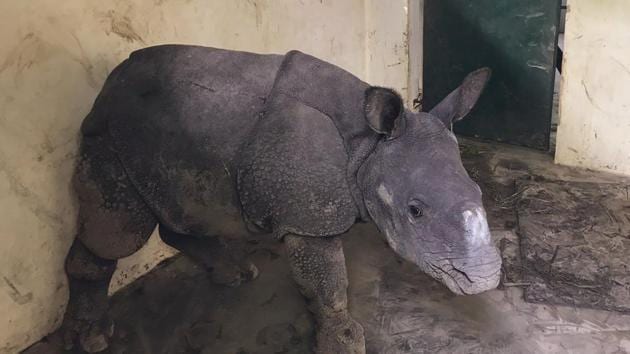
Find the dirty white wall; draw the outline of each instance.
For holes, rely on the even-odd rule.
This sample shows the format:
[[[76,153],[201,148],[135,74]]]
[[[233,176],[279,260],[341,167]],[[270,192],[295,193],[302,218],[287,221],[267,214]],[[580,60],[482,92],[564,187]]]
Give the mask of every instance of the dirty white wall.
[[[173,0],[100,1],[88,0],[0,1],[0,348],[0,353],[14,353],[57,327],[68,296],[62,262],[74,235],[76,208],[75,198],[70,189],[70,180],[77,149],[79,125],[110,70],[136,48],[162,43],[187,43],[261,52],[282,52],[299,49],[331,61],[363,78],[398,89],[405,93],[407,89],[406,1],[398,0],[390,3],[358,0],[239,0],[235,1]],[[173,253],[153,238],[150,246],[124,262],[110,290],[115,290]]]
[[[367,48],[365,52],[366,60],[366,81],[373,83],[377,83],[382,86],[398,88],[399,92],[403,98],[408,98],[408,86],[399,84],[407,82],[408,48],[406,38],[408,23],[399,19],[407,17],[408,6],[406,0],[393,0],[389,1],[373,0],[366,0],[365,20],[368,30],[366,34]]]
[[[560,119],[557,137],[556,159],[557,163],[630,175],[630,2],[626,0],[602,0],[600,1],[569,1],[565,31],[565,45],[563,71],[560,95]]]

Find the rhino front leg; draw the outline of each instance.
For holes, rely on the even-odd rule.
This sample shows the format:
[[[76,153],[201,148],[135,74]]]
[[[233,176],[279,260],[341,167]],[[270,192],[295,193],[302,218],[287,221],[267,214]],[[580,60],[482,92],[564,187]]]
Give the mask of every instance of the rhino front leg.
[[[362,326],[350,316],[347,306],[347,292],[348,282],[342,243],[340,237],[322,238],[317,238],[288,235],[285,239],[292,275],[307,301],[309,309],[314,315],[316,322],[316,338],[317,346],[315,351],[317,354],[332,353],[354,354],[365,353],[365,340]]]

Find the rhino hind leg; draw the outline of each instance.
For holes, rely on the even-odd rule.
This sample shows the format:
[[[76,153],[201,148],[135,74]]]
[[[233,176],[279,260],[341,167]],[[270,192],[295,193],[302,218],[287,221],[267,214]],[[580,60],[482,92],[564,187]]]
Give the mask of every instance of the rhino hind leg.
[[[135,252],[145,244],[157,224],[157,220],[128,179],[114,152],[104,139],[97,137],[88,137],[82,142],[81,154],[74,178],[74,185],[79,201],[78,234],[66,258],[65,267],[69,282],[70,297],[62,325],[62,331],[67,350],[79,344],[85,352],[98,352],[107,349],[109,337],[113,334],[113,323],[108,317],[108,299],[107,295],[110,281],[118,260]]]
[[[213,282],[217,284],[230,286],[234,287],[239,285],[243,282],[255,279],[258,274],[258,270],[255,265],[248,260],[248,256],[244,243],[240,240],[224,239],[220,237],[199,236],[180,234],[173,231],[160,224],[159,231],[160,237],[165,243],[181,252],[210,271]]]
[[[62,325],[65,346],[68,350],[73,348],[78,342],[83,350],[87,352],[100,352],[108,347],[108,338],[113,335],[113,323],[107,315],[108,305],[108,286],[116,266],[117,260],[106,260],[95,255],[91,252],[77,239],[73,243],[66,259],[66,271],[69,281],[70,297]]]
[[[288,235],[285,240],[292,275],[302,294],[306,298],[309,309],[314,315],[316,323],[316,353],[365,354],[365,340],[362,326],[351,317],[348,311],[347,291],[348,281],[341,239],[339,237],[319,238]]]

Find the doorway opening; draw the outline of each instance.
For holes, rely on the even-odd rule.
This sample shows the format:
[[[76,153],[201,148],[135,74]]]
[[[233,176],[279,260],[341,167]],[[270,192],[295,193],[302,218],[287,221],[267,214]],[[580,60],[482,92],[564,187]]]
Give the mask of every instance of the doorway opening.
[[[481,67],[492,68],[492,78],[477,106],[468,118],[455,125],[454,130],[461,135],[528,147],[544,151],[555,151],[555,133],[558,122],[558,104],[561,70],[562,52],[558,48],[563,48],[564,12],[566,8],[566,0],[529,0],[518,2],[503,0],[478,0],[473,3],[468,0],[424,0],[424,33],[423,108],[428,111],[443,97],[458,85],[467,74]]]
[[[559,117],[560,87],[562,76],[562,68],[564,49],[564,37],[567,3],[568,0],[562,0],[560,16],[559,29],[556,53],[556,63],[553,98],[553,107],[551,123],[550,138],[550,147],[549,149],[550,153],[555,155],[556,140],[557,130],[559,122]]]

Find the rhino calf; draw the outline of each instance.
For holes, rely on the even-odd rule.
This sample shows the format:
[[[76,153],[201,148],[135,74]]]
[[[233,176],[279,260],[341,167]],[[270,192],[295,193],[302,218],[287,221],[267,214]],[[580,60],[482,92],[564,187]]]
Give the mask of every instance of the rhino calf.
[[[285,244],[292,273],[317,323],[316,353],[365,353],[363,329],[348,313],[346,291],[348,283],[340,237],[358,221],[374,221],[393,250],[458,294],[473,294],[497,287],[501,260],[491,241],[479,187],[469,178],[461,163],[456,139],[447,127],[467,114],[477,100],[490,74],[486,68],[476,71],[429,113],[415,113],[405,109],[399,95],[390,89],[371,86],[332,64],[293,50],[285,55],[264,55],[193,46],[165,45],[138,50],[112,71],[82,126],[81,152],[74,179],[80,207],[77,236],[67,256],[66,269],[70,286],[70,298],[63,325],[67,347],[78,345],[87,352],[104,351],[114,326],[107,318],[107,289],[118,260],[140,249],[157,225],[163,240],[209,268],[216,282],[233,285],[255,277],[258,271],[244,256],[239,240],[254,233],[271,235]]]

